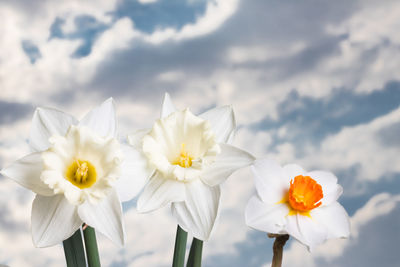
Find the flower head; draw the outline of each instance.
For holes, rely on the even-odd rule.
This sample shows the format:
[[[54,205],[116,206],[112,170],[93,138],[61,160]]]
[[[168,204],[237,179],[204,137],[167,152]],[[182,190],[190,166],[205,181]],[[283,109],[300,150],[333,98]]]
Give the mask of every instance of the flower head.
[[[227,106],[210,110],[198,116],[191,113],[189,109],[177,111],[166,93],[160,119],[155,122],[151,130],[140,130],[128,137],[131,145],[143,151],[143,157],[152,169],[153,173],[138,200],[137,207],[139,212],[148,212],[172,203],[172,213],[177,219],[180,226],[198,239],[207,240],[214,225],[218,210],[220,195],[220,184],[239,168],[250,165],[254,159],[250,154],[228,144],[233,138],[235,123],[232,108]]]
[[[101,232],[117,244],[122,245],[124,241],[124,233],[121,204],[116,189],[130,187],[136,194],[144,184],[145,180],[133,179],[147,173],[147,166],[136,162],[136,158],[141,157],[139,153],[128,146],[118,143],[116,130],[115,111],[113,100],[109,99],[86,115],[80,122],[73,117],[60,111],[47,108],[39,108],[34,112],[29,143],[34,152],[15,162],[10,166],[2,170],[2,174],[14,180],[37,194],[32,207],[32,234],[34,244],[40,248],[57,244],[71,236],[84,222]],[[119,190],[124,199],[124,190]]]
[[[203,169],[213,163],[216,157],[221,151],[220,146],[216,143],[214,134],[208,121],[195,116],[188,109],[178,112],[174,112],[162,119],[156,121],[152,129],[143,139],[143,151],[152,167],[156,169],[164,178],[180,181],[190,181],[199,178]]]
[[[43,164],[43,168],[40,179],[45,184],[53,190],[54,194],[63,193],[67,200],[74,205],[78,205],[88,201],[93,204],[96,204],[104,198],[113,187],[121,174],[121,164],[123,161],[123,154],[118,141],[113,136],[103,137],[99,136],[86,126],[79,126],[71,125],[65,136],[53,135],[49,140],[51,146],[45,151],[41,153]]]
[[[345,238],[349,236],[350,232],[349,218],[345,210],[337,201],[343,190],[341,186],[337,184],[337,179],[332,173],[323,171],[315,171],[307,172],[297,165],[292,164],[282,167],[273,161],[269,160],[257,160],[252,168],[254,175],[257,194],[250,199],[246,209],[246,223],[252,228],[274,234],[287,234],[291,235],[311,249],[317,245],[322,243],[326,240],[332,238]]]

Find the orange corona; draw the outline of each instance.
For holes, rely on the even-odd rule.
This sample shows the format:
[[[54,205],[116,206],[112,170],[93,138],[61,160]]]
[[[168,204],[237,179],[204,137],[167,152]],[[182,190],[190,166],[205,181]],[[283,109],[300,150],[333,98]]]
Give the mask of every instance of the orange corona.
[[[315,208],[320,206],[322,204],[320,201],[323,197],[323,193],[321,185],[316,182],[315,180],[308,176],[299,175],[295,177],[295,178],[291,180],[288,195],[288,200],[291,208],[300,212],[307,212]]]

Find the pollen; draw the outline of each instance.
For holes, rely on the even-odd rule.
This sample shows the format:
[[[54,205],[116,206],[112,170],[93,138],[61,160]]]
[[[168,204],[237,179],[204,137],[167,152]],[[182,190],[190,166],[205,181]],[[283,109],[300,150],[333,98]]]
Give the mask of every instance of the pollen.
[[[66,179],[79,188],[82,189],[91,187],[96,181],[97,175],[95,167],[88,161],[80,160],[76,160],[72,162],[72,164],[67,168],[66,175]]]
[[[289,215],[299,212],[305,215],[309,216],[309,212],[313,209],[318,207],[322,204],[321,200],[323,196],[322,186],[309,176],[298,175],[290,181],[290,186],[287,197],[291,210]]]
[[[192,163],[193,157],[190,156],[186,150],[186,144],[184,143],[182,143],[180,153],[178,157],[174,162],[173,164],[178,165],[184,168],[187,168],[192,166]]]

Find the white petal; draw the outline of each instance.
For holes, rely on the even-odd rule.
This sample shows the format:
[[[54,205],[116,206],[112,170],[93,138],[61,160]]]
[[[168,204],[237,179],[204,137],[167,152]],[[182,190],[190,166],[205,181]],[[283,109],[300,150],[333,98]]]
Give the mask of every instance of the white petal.
[[[338,184],[337,183],[337,178],[333,173],[324,171],[311,171],[313,172],[308,172],[307,175],[314,179],[317,183],[321,185],[323,192],[323,198],[321,201],[323,206],[324,205],[329,205],[337,200],[342,193],[343,192],[343,188]]]
[[[165,93],[165,94],[162,106],[161,114],[161,118],[163,118],[176,111],[176,109],[174,105],[171,100],[170,95],[167,93]]]
[[[290,212],[286,204],[267,204],[261,201],[261,199],[257,196],[253,196],[249,201],[246,208],[245,214],[246,224],[251,227],[256,229],[262,231],[269,233],[282,234],[286,233],[284,227],[286,224],[286,215]]]
[[[142,213],[149,212],[162,207],[172,202],[183,201],[185,198],[185,190],[184,183],[162,177],[159,172],[155,172],[146,186],[144,190],[140,196],[137,203],[137,210]]]
[[[311,213],[312,218],[322,224],[327,228],[328,234],[328,238],[345,238],[349,237],[350,233],[350,223],[349,218],[345,210],[337,201],[331,204],[332,205],[316,208]]]
[[[40,247],[46,247],[55,245],[60,243],[64,240],[68,238],[81,226],[82,222],[79,217],[76,210],[76,206],[70,204],[61,193],[55,196],[47,197],[37,195],[33,202],[32,209],[32,236],[35,246]]]
[[[129,135],[128,136],[128,143],[132,146],[137,149],[142,149],[142,140],[144,136],[150,132],[150,129],[142,129],[138,130]]]
[[[309,217],[298,214],[296,215],[292,215],[287,217],[287,223],[286,228],[288,233],[294,237],[309,248],[310,252],[315,246],[324,242],[327,238],[327,231],[325,227],[321,224]]]
[[[226,180],[232,173],[238,169],[248,166],[254,162],[255,158],[251,154],[235,147],[225,144],[220,144],[221,152],[216,157],[215,161],[208,166],[206,168],[201,175],[201,179],[209,186],[215,186],[220,184]]]
[[[120,144],[124,155],[124,159],[121,165],[121,175],[116,184],[116,189],[120,197],[121,201],[127,201],[131,199],[137,195],[141,191],[148,180],[153,170],[149,169],[147,165],[147,161],[143,153],[138,151],[127,145]]]
[[[50,144],[48,139],[53,135],[65,135],[69,127],[78,123],[78,121],[72,116],[61,111],[55,109],[47,108],[36,108],[33,118],[30,132],[29,143],[33,151],[43,151],[49,148]]]
[[[289,185],[284,177],[284,172],[282,167],[273,160],[264,159],[260,159],[255,161],[252,167],[255,182],[255,186],[258,194],[261,199],[266,203],[270,204],[274,204],[281,201],[289,187],[290,183]]]
[[[214,225],[218,211],[220,196],[220,186],[213,187],[209,187],[199,180],[195,180],[185,184],[186,194],[186,200],[183,202],[174,202],[172,205],[172,213],[177,219],[179,224],[183,229],[191,234],[198,239],[206,241],[209,237]]]
[[[299,175],[306,175],[306,171],[300,166],[295,164],[290,164],[283,166],[283,167],[285,182],[289,184],[290,186],[290,181]]]
[[[298,240],[304,244],[304,239],[299,229],[297,215],[291,215],[286,217],[286,224],[285,229],[287,233]]]
[[[103,137],[110,136],[116,137],[117,133],[116,131],[117,127],[116,126],[116,119],[115,104],[112,98],[109,98],[99,106],[93,109],[80,121],[79,125],[84,125],[92,129],[94,132]]]
[[[122,207],[117,194],[114,190],[110,190],[109,194],[102,201],[95,205],[94,205],[87,201],[78,207],[78,213],[81,219],[87,224],[103,234],[112,241],[119,246],[123,246],[125,238],[124,228],[122,220]]]
[[[234,133],[236,126],[235,118],[233,110],[231,106],[224,106],[212,109],[211,109],[199,115],[199,117],[209,121],[211,125],[212,129],[216,136],[216,143],[231,143],[233,140]]]
[[[185,187],[183,183],[175,180],[163,178],[159,172],[155,172],[153,176],[150,179],[139,198],[137,204],[137,210],[140,212],[149,212],[160,208],[172,202],[185,200]]]
[[[40,177],[43,170],[43,163],[40,151],[28,155],[16,161],[9,166],[1,170],[1,174],[12,179],[21,185],[29,189],[38,194],[46,196],[50,196],[54,195],[53,190],[41,181]]]

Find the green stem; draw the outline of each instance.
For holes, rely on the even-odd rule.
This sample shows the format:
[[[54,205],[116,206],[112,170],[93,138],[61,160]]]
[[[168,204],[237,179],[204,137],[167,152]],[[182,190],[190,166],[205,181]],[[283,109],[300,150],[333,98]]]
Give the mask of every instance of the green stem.
[[[202,257],[202,255],[203,241],[200,240],[196,238],[193,238],[192,244],[190,250],[188,259],[187,263],[187,267],[201,267]]]
[[[86,262],[84,250],[82,237],[81,233],[81,229],[79,228],[72,236],[67,239],[63,241],[64,252],[66,260],[67,266],[68,267],[86,267]]]
[[[95,229],[87,225],[83,232],[84,234],[85,245],[87,258],[88,264],[89,267],[99,267],[101,266],[100,261],[97,244],[96,238]]]
[[[173,262],[172,266],[175,267],[183,267],[184,265],[185,256],[187,239],[187,232],[185,232],[178,224],[177,228],[174,251]]]

